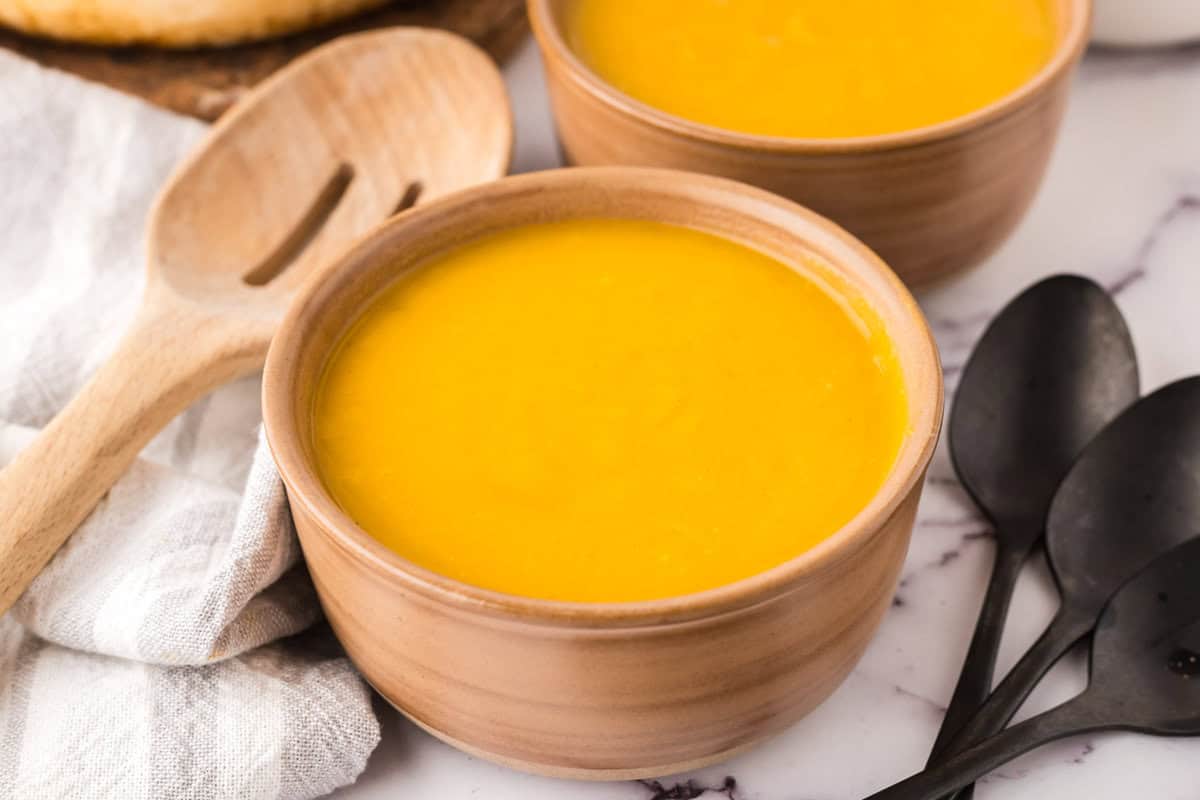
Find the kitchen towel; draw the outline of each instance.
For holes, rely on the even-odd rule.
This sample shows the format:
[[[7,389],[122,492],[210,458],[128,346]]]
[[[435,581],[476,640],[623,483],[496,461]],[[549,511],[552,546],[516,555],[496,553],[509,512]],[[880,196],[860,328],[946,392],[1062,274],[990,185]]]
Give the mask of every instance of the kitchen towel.
[[[258,379],[231,384],[198,402],[158,437],[8,614],[0,620],[0,798],[313,798],[353,782],[380,738],[369,691],[322,627],[304,634],[321,616],[291,525],[282,485],[261,439]],[[67,402],[112,349],[137,307],[143,282],[143,233],[149,207],[173,166],[203,136],[203,125],[1,52],[0,55],[0,291],[0,464],[4,463]]]

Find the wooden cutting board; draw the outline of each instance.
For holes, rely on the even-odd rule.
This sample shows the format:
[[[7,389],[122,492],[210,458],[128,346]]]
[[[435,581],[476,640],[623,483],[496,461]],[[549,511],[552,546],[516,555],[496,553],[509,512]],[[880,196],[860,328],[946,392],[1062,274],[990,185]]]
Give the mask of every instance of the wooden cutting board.
[[[103,48],[46,41],[0,29],[0,46],[20,53],[47,66],[61,69],[142,97],[159,106],[206,120],[214,120],[246,90],[300,53],[344,33],[394,25],[412,25],[443,28],[471,38],[499,60],[505,59],[522,40],[527,30],[524,0],[408,0],[320,29],[274,41],[217,49],[171,51],[140,48]]]

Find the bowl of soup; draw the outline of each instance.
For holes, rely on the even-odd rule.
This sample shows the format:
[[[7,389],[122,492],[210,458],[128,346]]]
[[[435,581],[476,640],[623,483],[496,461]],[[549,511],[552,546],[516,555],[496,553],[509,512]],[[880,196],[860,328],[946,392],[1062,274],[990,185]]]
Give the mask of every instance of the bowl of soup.
[[[921,312],[899,279],[871,250],[829,221],[767,191],[708,175],[638,168],[579,168],[513,177],[440,200],[384,223],[297,298],[272,346],[264,376],[266,435],[284,480],[306,560],[329,622],[360,672],[386,699],[424,729],[469,753],[536,773],[596,779],[656,776],[719,760],[786,728],[822,702],[852,670],[892,600],[942,416],[942,384],[937,352]]]
[[[1072,73],[1087,44],[1091,0],[841,0],[834,2],[687,0],[529,0],[528,9],[543,58],[562,151],[568,163],[579,165],[645,165],[700,171],[753,183],[794,199],[843,225],[877,251],[911,286],[925,284],[980,262],[1006,239],[1027,211],[1045,171],[1064,112]]]

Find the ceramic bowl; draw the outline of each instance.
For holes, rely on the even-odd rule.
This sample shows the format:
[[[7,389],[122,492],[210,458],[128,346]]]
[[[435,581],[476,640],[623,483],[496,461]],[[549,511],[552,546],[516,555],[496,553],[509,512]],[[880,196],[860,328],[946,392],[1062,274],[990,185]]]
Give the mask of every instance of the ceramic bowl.
[[[419,725],[465,751],[524,770],[560,776],[613,779],[666,774],[724,758],[796,722],[828,696],[850,672],[888,608],[906,552],[925,472],[942,422],[942,386],[938,355],[923,317],[906,288],[875,254],[834,224],[778,196],[740,183],[696,174],[633,168],[557,170],[516,177],[463,192],[392,219],[361,242],[298,297],[273,343],[265,370],[264,409],[269,444],[284,480],[307,563],[331,626],[360,671],[384,697]],[[826,264],[876,311],[897,348],[910,408],[911,427],[887,481],[856,518],[817,547],[769,571],[710,591],[655,601],[618,604],[565,603],[506,595],[460,583],[416,566],[372,539],[336,505],[313,470],[310,409],[315,385],[334,344],[367,302],[408,268],[467,240],[521,224],[583,217],[623,217],[675,223],[731,237],[791,264],[814,258]]]
[[[877,251],[910,286],[920,286],[978,263],[1002,244],[1025,214],[1042,179],[1063,116],[1072,73],[1086,46],[1092,0],[1057,0],[1059,42],[1053,59],[1021,89],[978,111],[941,124],[893,134],[843,139],[803,139],[760,136],[724,130],[676,117],[635,100],[604,82],[570,51],[562,32],[563,15],[573,0],[528,0],[529,15],[541,50],[561,146],[567,163],[578,165],[647,165],[712,173],[764,187],[795,200],[837,221]]]

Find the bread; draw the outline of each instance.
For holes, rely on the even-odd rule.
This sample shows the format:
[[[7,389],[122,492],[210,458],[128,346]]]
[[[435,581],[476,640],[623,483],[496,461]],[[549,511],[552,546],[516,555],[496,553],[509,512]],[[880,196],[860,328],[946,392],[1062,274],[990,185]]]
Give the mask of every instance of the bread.
[[[189,47],[225,44],[262,39],[308,28],[369,8],[382,5],[388,0],[0,0],[0,23],[28,34],[107,45],[149,45],[171,47]]]

